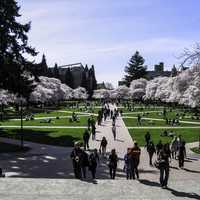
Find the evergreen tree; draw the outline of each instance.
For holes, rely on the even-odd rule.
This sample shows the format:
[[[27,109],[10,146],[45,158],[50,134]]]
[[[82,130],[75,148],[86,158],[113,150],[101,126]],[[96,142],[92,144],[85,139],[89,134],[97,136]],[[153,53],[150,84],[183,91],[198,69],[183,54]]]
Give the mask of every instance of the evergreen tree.
[[[128,63],[128,66],[125,67],[125,71],[127,74],[124,79],[126,83],[127,86],[129,86],[132,80],[138,79],[141,78],[145,78],[146,74],[147,74],[146,70],[147,70],[146,66],[144,66],[144,62],[145,62],[144,58],[140,55],[138,51],[136,51],[134,55],[133,55]]]
[[[89,96],[89,98],[92,98],[93,93],[96,88],[97,90],[97,83],[95,75],[95,70],[93,65],[92,65],[89,71],[89,76],[87,82],[87,89]]]
[[[178,72],[174,64],[173,67],[171,71],[171,76],[173,77],[177,76]]]
[[[72,88],[74,88],[73,83],[73,76],[71,72],[70,68],[67,68],[66,72],[65,73],[65,84]]]
[[[56,62],[53,70],[53,74],[54,78],[60,79],[58,78],[60,78],[59,71],[57,63]]]
[[[85,69],[82,74],[82,76],[81,87],[85,88],[87,91],[87,82]]]
[[[17,18],[20,17],[19,10],[20,8],[15,0],[1,0],[0,3],[0,88],[4,88],[9,90],[12,92],[16,93],[25,97],[28,97],[30,93],[33,89],[32,82],[26,75],[32,65],[27,59],[23,56],[25,53],[32,56],[36,56],[37,54],[34,48],[30,47],[28,44],[28,38],[27,34],[31,27],[30,23],[22,24],[17,21]]]
[[[40,75],[44,76],[48,76],[48,68],[45,55],[43,53],[41,64],[41,74]]]

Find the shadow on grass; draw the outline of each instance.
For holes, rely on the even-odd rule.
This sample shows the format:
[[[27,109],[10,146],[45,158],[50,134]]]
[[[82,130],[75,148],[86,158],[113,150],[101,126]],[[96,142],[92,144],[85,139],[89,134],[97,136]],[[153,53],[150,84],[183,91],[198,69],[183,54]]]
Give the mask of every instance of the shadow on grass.
[[[78,137],[73,136],[69,135],[60,135],[53,137],[49,135],[56,132],[49,130],[35,130],[27,129],[23,131],[23,135],[24,141],[29,141],[37,143],[44,144],[60,146],[72,147],[73,146],[75,141],[80,140],[80,138]],[[20,140],[21,138],[21,134],[19,129],[13,129],[8,132],[8,130],[0,130],[0,136],[3,137],[15,139]]]

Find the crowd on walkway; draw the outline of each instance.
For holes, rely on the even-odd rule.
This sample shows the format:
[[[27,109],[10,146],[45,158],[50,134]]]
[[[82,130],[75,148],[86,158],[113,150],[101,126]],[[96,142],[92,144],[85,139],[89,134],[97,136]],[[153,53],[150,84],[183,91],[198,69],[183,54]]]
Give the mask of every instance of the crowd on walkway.
[[[84,145],[84,149],[81,148],[79,142],[75,143],[71,156],[74,172],[75,177],[79,179],[85,179],[87,176],[87,169],[90,171],[93,179],[96,179],[96,173],[98,165],[100,165],[102,161],[106,163],[109,170],[110,178],[115,179],[119,159],[115,149],[112,149],[110,153],[106,149],[109,141],[107,141],[106,136],[103,136],[100,144],[99,149],[90,150],[89,145],[90,131],[91,129],[92,140],[96,140],[96,123],[93,117],[88,119],[88,130],[85,130],[83,137]],[[149,158],[149,164],[151,167],[155,167],[159,169],[160,173],[160,184],[162,188],[166,188],[168,183],[170,163],[173,158],[178,160],[179,169],[184,167],[184,160],[186,156],[185,142],[180,135],[178,137],[174,136],[171,143],[167,143],[163,144],[161,140],[155,145],[152,140],[150,132],[146,132],[144,139],[146,143],[145,148],[148,154]],[[136,141],[134,141],[132,147],[127,147],[127,152],[124,156],[124,158],[119,158],[124,160],[124,166],[123,170],[127,179],[139,179],[139,172],[138,168],[140,161],[141,150]],[[102,122],[108,119],[112,119],[112,128],[113,138],[115,141],[117,136],[116,131],[116,118],[123,112],[120,112],[116,109],[112,110],[109,108],[109,104],[105,104],[103,108],[99,112],[97,118],[97,125],[101,126]]]

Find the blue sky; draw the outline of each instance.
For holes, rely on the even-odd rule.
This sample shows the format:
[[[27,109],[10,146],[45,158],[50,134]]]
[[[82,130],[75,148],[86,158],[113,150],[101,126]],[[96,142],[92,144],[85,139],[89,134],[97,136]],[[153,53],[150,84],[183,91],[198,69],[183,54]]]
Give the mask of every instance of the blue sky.
[[[124,67],[133,53],[138,50],[145,59],[145,63],[151,70],[154,65],[162,61],[165,63],[166,69],[170,69],[174,63],[178,65],[181,61],[177,59],[185,47],[190,47],[200,40],[200,28],[199,24],[200,18],[199,10],[200,4],[200,0],[17,0],[21,7],[20,11],[22,15],[20,21],[25,22],[32,21],[32,28],[29,34],[29,43],[36,48],[39,53],[35,60],[40,61],[43,53],[45,53],[49,66],[53,66],[56,61],[60,65],[78,62],[90,65],[95,64],[97,80],[100,81],[112,82],[115,86],[124,74]]]

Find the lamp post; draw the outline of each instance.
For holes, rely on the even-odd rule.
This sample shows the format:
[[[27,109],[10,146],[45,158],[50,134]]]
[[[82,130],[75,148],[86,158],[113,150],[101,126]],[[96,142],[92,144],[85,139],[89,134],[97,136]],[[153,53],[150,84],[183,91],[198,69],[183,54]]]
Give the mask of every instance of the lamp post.
[[[24,144],[23,129],[23,100],[21,96],[20,99],[20,113],[21,127],[20,125],[21,129],[20,127],[21,141],[21,148],[23,148]]]

